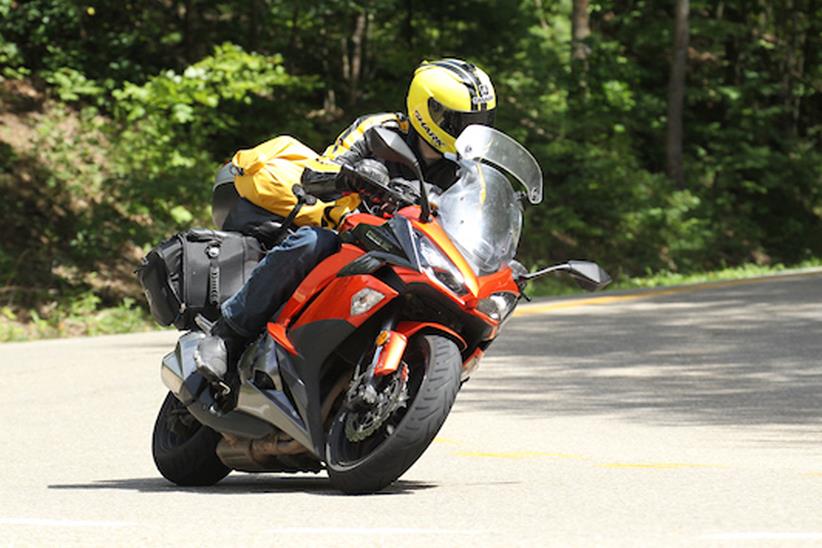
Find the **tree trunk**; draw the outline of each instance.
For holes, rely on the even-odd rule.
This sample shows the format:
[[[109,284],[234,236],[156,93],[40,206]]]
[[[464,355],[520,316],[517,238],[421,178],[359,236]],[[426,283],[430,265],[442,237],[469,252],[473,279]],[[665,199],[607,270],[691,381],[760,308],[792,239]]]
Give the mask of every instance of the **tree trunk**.
[[[667,173],[678,189],[683,189],[685,185],[683,167],[683,108],[685,89],[685,79],[689,33],[688,24],[689,0],[677,0],[675,10],[674,41],[668,95],[666,150],[666,161]]]
[[[300,48],[299,38],[299,26],[300,6],[299,2],[295,2],[292,11],[290,35],[288,45],[289,58]]]
[[[806,17],[813,16],[806,2],[787,2],[786,19],[776,31],[784,50],[783,87],[784,105],[788,134],[795,139],[799,134],[799,129],[802,94],[797,91],[797,86],[805,77],[805,60],[804,56],[810,22]]]
[[[259,21],[264,15],[259,4],[259,0],[247,0],[246,8],[247,6],[248,42],[247,48],[251,51],[257,51],[259,48]]]
[[[353,106],[357,102],[359,84],[362,73],[363,61],[363,46],[366,30],[367,13],[363,11],[356,16],[355,28],[351,39],[352,45],[352,52],[350,64],[349,96],[348,100],[349,106]]]
[[[810,0],[806,10],[807,24],[804,35],[801,55],[800,76],[801,81],[807,78],[808,73],[813,71],[814,61],[819,59],[818,47],[819,38],[822,34],[822,25],[820,25],[820,18],[816,17],[818,10],[816,0]],[[797,99],[796,111],[797,123],[797,133],[807,138],[807,129],[814,126],[819,117],[813,114],[819,112],[819,102],[813,100],[813,95],[809,96],[809,100],[804,100],[801,94]],[[803,115],[808,105],[818,105],[812,108],[810,115]]]
[[[588,0],[573,0],[571,19],[572,27],[571,56],[572,85],[570,90],[571,108],[581,110],[585,108],[589,93],[587,80],[589,47],[585,41],[590,35]]]
[[[543,31],[549,31],[550,27],[545,15],[545,11],[541,0],[534,0],[535,9],[536,9],[537,16],[540,26]],[[572,13],[572,23],[574,19],[575,19]]]
[[[182,29],[183,62],[182,65],[185,66],[189,65],[194,62],[193,59],[193,53],[192,6],[192,0],[185,0],[181,8],[183,12],[181,21]]]
[[[414,45],[414,32],[413,21],[414,13],[413,0],[405,0],[405,16],[403,21],[402,32],[409,49],[412,49]]]
[[[590,35],[588,0],[573,0],[572,17],[572,59],[576,61],[585,61],[590,53],[590,47],[584,42]],[[537,3],[541,8],[541,3]]]

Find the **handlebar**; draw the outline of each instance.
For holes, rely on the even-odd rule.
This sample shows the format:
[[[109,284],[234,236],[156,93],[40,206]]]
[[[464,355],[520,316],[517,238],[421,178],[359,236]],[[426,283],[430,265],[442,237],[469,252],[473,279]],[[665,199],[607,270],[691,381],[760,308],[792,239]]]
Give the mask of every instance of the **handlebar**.
[[[342,171],[349,179],[354,190],[360,194],[364,203],[368,202],[383,209],[387,206],[393,211],[407,205],[417,204],[419,196],[413,188],[395,179],[384,182],[377,179],[368,170],[358,169],[354,166],[342,165]]]

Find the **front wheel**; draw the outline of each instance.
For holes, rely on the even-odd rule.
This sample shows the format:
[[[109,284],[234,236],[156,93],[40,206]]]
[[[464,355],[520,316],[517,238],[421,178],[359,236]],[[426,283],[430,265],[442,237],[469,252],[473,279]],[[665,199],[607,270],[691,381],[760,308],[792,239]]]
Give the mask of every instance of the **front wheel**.
[[[407,394],[406,406],[399,408],[373,432],[364,439],[351,433],[352,411],[343,405],[331,424],[326,445],[326,462],[329,476],[333,486],[348,494],[361,494],[379,491],[393,482],[412,466],[430,444],[445,421],[455,400],[460,384],[461,356],[453,341],[438,335],[416,336],[410,341],[403,360],[408,367]]]
[[[158,470],[166,479],[180,486],[207,486],[215,484],[229,474],[230,470],[219,459],[216,453],[216,448],[221,438],[220,434],[210,428],[199,423],[170,391],[160,409],[153,432],[152,449],[153,457]]]

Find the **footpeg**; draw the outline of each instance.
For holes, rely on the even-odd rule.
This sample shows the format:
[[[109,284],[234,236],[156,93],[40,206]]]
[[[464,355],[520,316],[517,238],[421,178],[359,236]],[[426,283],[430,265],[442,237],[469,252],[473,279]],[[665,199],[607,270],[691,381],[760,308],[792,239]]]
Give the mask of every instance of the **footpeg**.
[[[215,384],[215,388],[219,391],[214,395],[218,398],[222,398],[228,396],[231,392],[231,387],[223,381],[219,381]]]
[[[233,391],[230,385],[221,380],[211,384],[212,390],[213,400],[210,406],[207,407],[207,411],[211,414],[218,417],[222,416],[230,410],[233,405],[231,400],[229,397]]]

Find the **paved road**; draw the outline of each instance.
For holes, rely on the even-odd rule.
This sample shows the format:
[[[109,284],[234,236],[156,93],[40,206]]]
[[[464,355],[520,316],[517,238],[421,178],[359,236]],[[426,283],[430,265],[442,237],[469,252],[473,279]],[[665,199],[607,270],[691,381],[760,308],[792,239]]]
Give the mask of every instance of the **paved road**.
[[[69,544],[306,545],[568,545],[775,544],[822,543],[822,274],[651,296],[609,298],[596,304],[555,302],[522,309],[464,390],[442,432],[425,456],[385,495],[346,498],[331,491],[324,476],[232,475],[214,488],[187,490],[171,486],[158,477],[149,455],[149,437],[155,413],[164,395],[157,364],[176,336],[169,332],[0,346],[0,378],[3,382],[0,428],[5,447],[0,468],[0,545]]]

